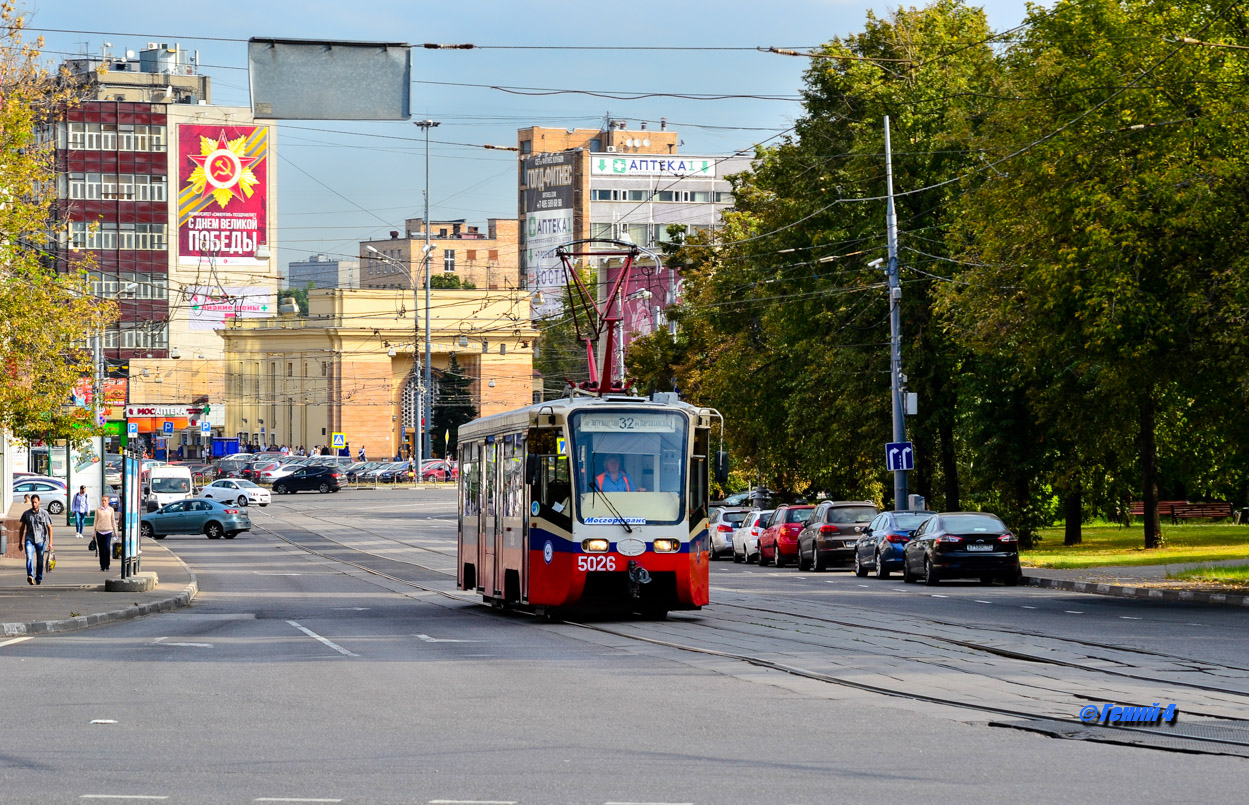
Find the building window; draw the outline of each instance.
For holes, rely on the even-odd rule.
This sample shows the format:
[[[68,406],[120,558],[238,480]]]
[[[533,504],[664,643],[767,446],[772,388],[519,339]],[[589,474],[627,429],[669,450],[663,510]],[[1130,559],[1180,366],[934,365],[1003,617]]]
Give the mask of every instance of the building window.
[[[528,140],[520,142],[520,153],[525,154],[532,153],[532,141]]]
[[[125,151],[134,151],[134,125],[120,125],[118,127],[117,138],[118,150]]]
[[[612,191],[608,189],[595,189],[591,191],[591,201],[612,201]]]
[[[628,190],[628,201],[645,201],[648,197],[648,191],[642,190]]]
[[[117,150],[117,125],[111,124],[101,124],[101,131],[100,150],[113,151]]]
[[[477,258],[477,254],[476,250],[466,250],[466,260],[470,263],[474,262]]]
[[[614,237],[613,229],[613,225],[609,223],[591,223],[591,237],[595,239],[610,239]]]
[[[326,377],[328,374],[328,362],[322,360],[321,365],[321,376]]]
[[[68,131],[67,148],[71,150],[83,150],[87,148],[86,123],[80,123],[70,122],[68,125]]]
[[[497,249],[489,249],[488,252],[488,260],[493,261],[497,261],[499,258],[499,254]]]
[[[444,250],[443,255],[443,272],[455,272],[455,250]]]

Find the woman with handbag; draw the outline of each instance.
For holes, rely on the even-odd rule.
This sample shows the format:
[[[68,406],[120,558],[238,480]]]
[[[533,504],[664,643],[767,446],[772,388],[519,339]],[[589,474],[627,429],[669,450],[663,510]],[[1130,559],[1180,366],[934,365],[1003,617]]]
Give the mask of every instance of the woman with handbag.
[[[102,495],[101,502],[95,513],[94,524],[94,544],[99,560],[101,571],[109,571],[112,554],[112,541],[116,531],[116,511],[111,506],[107,495]]]

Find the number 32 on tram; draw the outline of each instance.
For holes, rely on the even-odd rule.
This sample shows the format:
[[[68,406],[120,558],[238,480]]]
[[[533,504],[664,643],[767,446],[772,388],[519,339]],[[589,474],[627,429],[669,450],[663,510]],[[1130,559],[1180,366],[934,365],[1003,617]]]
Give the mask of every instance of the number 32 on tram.
[[[625,610],[659,617],[674,609],[698,609],[709,600],[709,481],[713,468],[718,479],[728,472],[724,455],[710,453],[712,420],[722,419],[714,409],[635,397],[580,396],[551,401],[475,420],[459,428],[458,586],[495,604],[524,607],[549,615],[563,609]]]

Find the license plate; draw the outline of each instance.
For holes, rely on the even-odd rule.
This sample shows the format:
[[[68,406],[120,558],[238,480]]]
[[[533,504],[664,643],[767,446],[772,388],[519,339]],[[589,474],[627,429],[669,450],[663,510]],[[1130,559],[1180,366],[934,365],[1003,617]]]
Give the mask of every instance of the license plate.
[[[994,546],[990,545],[979,544],[967,545],[967,551],[992,551]]]

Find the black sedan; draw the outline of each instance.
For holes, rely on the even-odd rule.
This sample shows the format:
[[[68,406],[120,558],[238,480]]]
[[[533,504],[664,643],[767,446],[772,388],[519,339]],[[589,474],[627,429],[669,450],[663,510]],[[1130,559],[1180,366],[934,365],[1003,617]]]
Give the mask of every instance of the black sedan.
[[[854,570],[857,576],[864,577],[874,570],[878,578],[888,578],[891,572],[902,569],[904,547],[910,540],[913,534],[926,519],[934,515],[931,511],[888,511],[877,515],[863,532],[856,545],[854,561]]]
[[[948,578],[979,578],[982,583],[991,583],[996,579],[1008,585],[1017,585],[1021,576],[1017,539],[996,515],[978,512],[952,512],[933,515],[922,524],[903,550],[903,580],[912,583],[921,579],[931,585]]]
[[[337,467],[327,466],[304,466],[289,475],[276,479],[273,484],[272,489],[274,494],[286,494],[301,491],[317,491],[323,493],[336,492],[340,490],[343,473]]]

